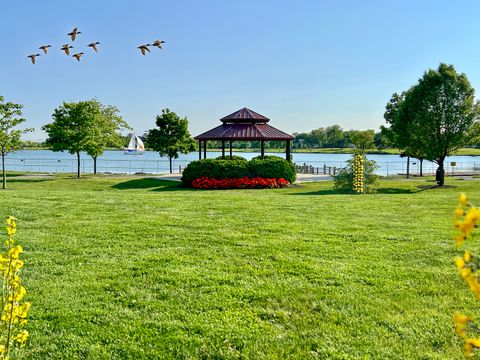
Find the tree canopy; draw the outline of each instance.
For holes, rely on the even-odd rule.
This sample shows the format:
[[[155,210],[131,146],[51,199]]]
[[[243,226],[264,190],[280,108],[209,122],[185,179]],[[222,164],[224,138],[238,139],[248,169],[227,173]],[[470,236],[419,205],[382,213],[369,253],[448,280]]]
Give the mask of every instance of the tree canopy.
[[[177,159],[180,153],[185,154],[195,150],[196,146],[195,143],[188,130],[188,121],[186,117],[180,118],[176,113],[172,112],[168,109],[162,109],[162,115],[157,115],[156,122],[157,128],[149,130],[146,139],[147,147],[149,147],[155,151],[159,152],[160,156],[164,156],[168,157],[170,165],[170,173],[172,173],[173,169],[172,159]]]
[[[6,174],[5,155],[10,152],[18,148],[21,144],[21,135],[26,132],[31,131],[31,129],[26,129],[22,130],[15,128],[26,120],[22,116],[22,105],[11,102],[5,102],[4,97],[0,96],[0,152],[2,159],[2,188],[6,189]]]
[[[97,99],[74,103],[66,103],[54,110],[52,116],[53,122],[42,127],[48,136],[46,143],[52,151],[67,151],[72,154],[77,154],[77,176],[80,177],[80,152],[85,151],[96,160],[96,157],[102,154],[106,146],[117,143],[120,147],[123,142],[118,131],[128,126],[118,114],[118,109],[113,106],[104,106]]]
[[[445,158],[461,147],[469,143],[472,132],[471,128],[478,121],[480,114],[480,104],[475,100],[474,91],[465,74],[458,74],[453,66],[441,63],[436,70],[431,69],[425,72],[416,84],[400,95],[394,94],[386,107],[385,119],[390,126],[385,132],[399,148],[404,150],[410,156],[422,158],[438,163],[437,180],[439,185],[444,185],[444,162]]]

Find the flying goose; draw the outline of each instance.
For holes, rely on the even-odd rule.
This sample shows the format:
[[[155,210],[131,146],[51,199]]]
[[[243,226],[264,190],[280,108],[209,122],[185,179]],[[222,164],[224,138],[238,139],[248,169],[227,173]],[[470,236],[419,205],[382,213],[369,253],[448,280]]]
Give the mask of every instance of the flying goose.
[[[27,57],[31,59],[32,64],[35,64],[36,60],[37,55],[38,56],[42,56],[41,55],[37,53],[38,54],[32,54],[28,56]]]
[[[52,45],[42,45],[44,46],[39,46],[41,47],[37,48],[43,50],[46,55],[48,52],[48,48],[52,47],[50,46]]]
[[[76,61],[80,61],[80,58],[85,54],[82,52],[78,53],[75,54],[71,56],[74,57],[78,60]]]
[[[62,50],[64,51],[67,56],[70,54],[70,50],[69,49],[74,47],[72,46],[71,46],[68,44],[64,44],[61,49]]]
[[[75,41],[76,37],[77,34],[81,34],[81,32],[77,30],[79,29],[76,27],[72,30],[73,31],[67,34],[67,35],[71,37],[72,41]]]
[[[90,47],[96,52],[98,52],[97,45],[101,44],[99,43],[101,42],[93,42],[89,44],[88,43],[88,47]]]
[[[153,46],[155,46],[161,49],[162,49],[162,44],[166,42],[162,40],[155,40],[152,45]]]
[[[147,47],[149,46],[153,46],[150,44],[143,44],[145,45],[141,45],[136,48],[140,49],[141,53],[144,55],[146,55],[146,51],[150,52],[149,48]]]

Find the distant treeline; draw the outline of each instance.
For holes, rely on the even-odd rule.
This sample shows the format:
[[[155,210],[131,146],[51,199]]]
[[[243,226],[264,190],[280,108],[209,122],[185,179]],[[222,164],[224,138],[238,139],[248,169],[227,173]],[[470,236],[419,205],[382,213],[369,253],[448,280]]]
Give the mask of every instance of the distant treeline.
[[[342,149],[356,147],[366,149],[375,149],[382,150],[391,147],[386,137],[380,132],[376,132],[372,129],[368,130],[343,130],[341,126],[337,125],[333,125],[316,129],[309,132],[293,133],[294,139],[292,143],[292,149],[336,148]],[[243,141],[241,142],[234,142],[234,148],[239,149],[259,149],[261,145],[260,141]],[[29,149],[47,148],[46,142],[22,141],[22,148]],[[284,149],[286,145],[284,141],[265,141],[265,148],[278,149]],[[222,145],[220,141],[208,141],[208,148],[213,149],[220,149]],[[124,136],[124,147],[127,147],[129,140],[129,136]],[[480,143],[471,143],[469,147],[480,147]],[[142,140],[145,140],[145,136],[141,136]],[[148,141],[145,146],[149,148]]]

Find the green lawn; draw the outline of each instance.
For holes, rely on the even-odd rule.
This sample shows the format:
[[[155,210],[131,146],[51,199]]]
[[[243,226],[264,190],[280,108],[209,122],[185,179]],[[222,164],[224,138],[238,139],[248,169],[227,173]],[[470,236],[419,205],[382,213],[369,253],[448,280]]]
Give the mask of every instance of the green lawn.
[[[7,191],[0,191],[0,216],[11,214],[19,218],[18,239],[25,249],[25,285],[32,305],[28,327],[32,335],[25,352],[27,358],[106,359],[453,359],[462,357],[462,343],[453,333],[452,315],[459,309],[480,318],[479,304],[465,287],[452,264],[457,251],[452,240],[452,219],[459,192],[464,191],[480,205],[480,180],[473,181],[446,179],[456,188],[421,190],[417,186],[434,184],[423,179],[382,181],[379,194],[362,196],[336,195],[330,182],[302,184],[295,188],[275,190],[196,191],[178,188],[175,183],[153,179],[106,177],[76,179],[64,176],[39,178],[10,177]]]

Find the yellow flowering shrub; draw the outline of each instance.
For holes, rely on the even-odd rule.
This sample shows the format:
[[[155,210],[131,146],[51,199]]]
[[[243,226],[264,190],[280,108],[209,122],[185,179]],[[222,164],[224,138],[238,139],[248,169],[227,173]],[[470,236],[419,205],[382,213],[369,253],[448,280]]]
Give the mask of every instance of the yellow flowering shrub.
[[[364,156],[360,153],[356,153],[354,156],[354,177],[353,188],[354,192],[358,194],[362,194],[365,192],[364,185]]]
[[[6,220],[7,228],[6,253],[0,255],[0,268],[2,283],[2,288],[0,326],[0,359],[9,359],[12,355],[12,350],[18,346],[22,347],[26,344],[29,333],[23,328],[27,322],[27,316],[30,306],[30,302],[21,302],[26,293],[26,289],[21,285],[20,271],[24,264],[20,257],[23,250],[20,245],[15,244],[14,237],[16,233],[16,218],[10,217]]]
[[[455,218],[454,222],[454,226],[457,232],[454,239],[457,247],[461,245],[467,240],[472,239],[472,233],[478,226],[480,222],[480,208],[475,207],[470,204],[466,195],[462,193],[459,199],[459,204],[454,213]],[[460,274],[476,297],[480,299],[480,257],[470,251],[466,250],[462,257],[455,258],[455,264]],[[471,318],[458,312],[454,317],[455,327],[456,334],[464,339],[464,348],[466,357],[470,357],[480,350],[480,337],[474,337],[473,334],[479,334],[480,330],[473,322]]]

